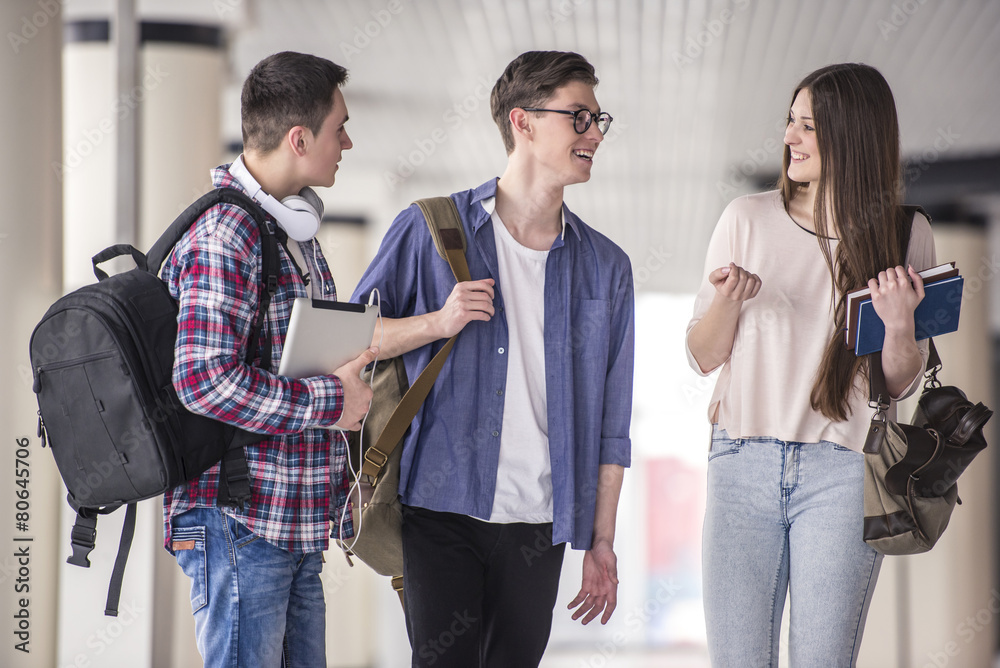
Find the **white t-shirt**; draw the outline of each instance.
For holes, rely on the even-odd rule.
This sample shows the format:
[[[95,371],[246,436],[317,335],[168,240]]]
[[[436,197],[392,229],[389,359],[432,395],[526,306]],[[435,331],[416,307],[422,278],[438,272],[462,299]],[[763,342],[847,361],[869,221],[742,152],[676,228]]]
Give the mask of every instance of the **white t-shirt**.
[[[810,394],[827,345],[834,330],[834,310],[831,300],[832,279],[815,235],[794,223],[785,210],[778,190],[735,199],[723,212],[709,245],[703,278],[687,333],[706,313],[716,293],[707,274],[732,262],[759,276],[762,283],[758,296],[743,303],[731,356],[722,366],[709,408],[709,418],[725,429],[731,438],[766,436],[785,441],[811,443],[825,440],[861,452],[873,411],[868,406],[868,385],[859,373],[849,403],[853,413],[845,422],[835,422],[810,407]],[[913,224],[907,260],[918,272],[936,265],[932,230],[926,218],[918,214]],[[699,374],[708,375],[699,365],[687,349],[690,366]],[[908,396],[917,388],[922,378],[920,373],[902,396]],[[927,341],[917,343],[926,364]],[[831,250],[835,255],[838,241],[831,240]],[[895,403],[890,410],[890,419],[895,415]]]
[[[545,271],[548,252],[530,249],[516,242],[495,211],[495,198],[488,198],[481,203],[491,216],[498,261],[498,283],[502,293],[508,330],[507,369],[497,482],[490,523],[544,523],[553,521],[551,469],[548,438],[544,345],[544,297]]]

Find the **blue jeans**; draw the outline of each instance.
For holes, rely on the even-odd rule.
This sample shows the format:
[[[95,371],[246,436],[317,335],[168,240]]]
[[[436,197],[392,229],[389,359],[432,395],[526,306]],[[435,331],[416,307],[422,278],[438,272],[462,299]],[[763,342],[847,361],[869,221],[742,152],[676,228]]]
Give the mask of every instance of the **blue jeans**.
[[[703,541],[703,575],[705,612],[710,656],[713,668],[753,668],[777,666],[780,628],[786,592],[790,592],[789,659],[793,668],[854,666],[882,557],[862,540],[864,459],[861,454],[829,442],[809,443],[786,442],[771,438],[732,439],[716,425],[709,456],[707,504]]]
[[[320,573],[322,569],[322,553],[292,554],[267,542],[216,508],[194,508],[172,519],[172,541],[178,564],[191,580],[191,599],[196,628],[197,646],[207,668],[234,668],[325,667],[325,605]]]

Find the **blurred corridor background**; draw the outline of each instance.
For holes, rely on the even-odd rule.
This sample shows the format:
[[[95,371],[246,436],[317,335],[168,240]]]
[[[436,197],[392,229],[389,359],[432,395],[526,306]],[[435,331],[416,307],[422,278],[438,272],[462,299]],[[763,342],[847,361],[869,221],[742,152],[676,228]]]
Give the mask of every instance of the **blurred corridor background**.
[[[715,378],[700,379],[687,366],[682,342],[709,237],[725,204],[742,194],[771,188],[780,168],[784,121],[793,88],[804,75],[825,64],[858,60],[879,68],[894,90],[901,126],[907,203],[923,205],[932,218],[939,260],[956,260],[966,279],[961,331],[936,341],[946,366],[942,378],[996,409],[1000,354],[1000,2],[993,0],[4,0],[0,5],[0,77],[5,93],[0,104],[0,197],[6,208],[0,219],[0,499],[0,667],[183,668],[199,664],[186,580],[163,546],[160,500],[142,502],[118,619],[101,614],[124,513],[102,518],[89,571],[67,565],[71,516],[53,461],[38,437],[26,342],[34,325],[57,296],[94,280],[90,256],[116,242],[146,249],[177,214],[210,187],[209,171],[241,151],[239,92],[246,74],[262,57],[287,49],[319,54],[351,70],[345,93],[354,148],[344,156],[335,187],[321,193],[327,206],[321,238],[342,298],[349,295],[395,215],[416,198],[452,193],[500,174],[506,162],[498,130],[489,115],[489,91],[507,63],[523,50],[577,50],[596,65],[598,101],[616,119],[596,156],[592,182],[566,190],[570,208],[630,254],[637,290],[637,346],[632,468],[625,475],[617,542],[621,582],[619,608],[607,627],[581,627],[559,608],[544,665],[550,668],[706,667],[700,583],[700,546],[709,427],[705,411]],[[885,560],[864,639],[859,667],[985,667],[996,665],[1000,606],[996,554],[998,521],[996,487],[1000,466],[995,442],[962,477],[960,505],[942,542],[928,555]],[[388,583],[331,549],[324,570],[331,668],[406,666],[409,652],[398,601]],[[25,527],[17,526],[15,461],[30,461],[30,505]],[[564,607],[579,589],[581,554],[568,551],[559,598]],[[27,644],[16,634],[27,609]]]

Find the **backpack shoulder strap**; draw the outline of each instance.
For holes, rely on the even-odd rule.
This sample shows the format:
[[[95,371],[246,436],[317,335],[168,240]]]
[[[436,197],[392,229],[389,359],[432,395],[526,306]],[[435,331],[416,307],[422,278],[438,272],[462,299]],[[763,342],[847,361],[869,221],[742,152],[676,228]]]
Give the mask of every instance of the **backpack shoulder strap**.
[[[206,211],[219,204],[231,204],[244,210],[252,216],[263,234],[267,233],[266,215],[259,205],[242,192],[230,187],[214,188],[203,195],[184,210],[161,235],[146,254],[148,270],[155,274],[159,273],[161,267],[170,252],[183,236]]]
[[[184,235],[206,211],[219,204],[229,204],[239,207],[251,215],[258,227],[261,238],[262,268],[260,276],[259,301],[254,322],[248,340],[246,360],[249,365],[256,357],[269,306],[277,290],[280,271],[280,259],[277,239],[266,223],[266,215],[261,207],[243,192],[231,187],[214,188],[202,196],[183,211],[153,245],[146,256],[146,269],[157,275],[167,256]],[[237,429],[221,463],[218,503],[224,506],[242,507],[251,497],[247,472],[248,468],[243,443],[247,440],[235,437],[241,431]],[[271,353],[270,336],[265,336],[261,356],[261,369],[271,367]]]
[[[262,270],[260,278],[259,305],[254,325],[250,334],[246,359],[253,360],[257,353],[259,337],[269,305],[276,291],[280,272],[280,260],[275,235],[268,227],[264,211],[256,202],[239,190],[229,187],[222,187],[211,190],[186,208],[154,243],[146,255],[146,269],[157,275],[168,255],[184,235],[206,211],[219,204],[230,204],[238,207],[249,213],[257,224],[261,236]],[[262,369],[270,366],[270,346],[266,345],[262,357]]]
[[[449,196],[420,199],[415,202],[422,211],[439,255],[448,262],[458,282],[471,280],[465,256],[466,248],[466,239],[461,219],[454,201]]]

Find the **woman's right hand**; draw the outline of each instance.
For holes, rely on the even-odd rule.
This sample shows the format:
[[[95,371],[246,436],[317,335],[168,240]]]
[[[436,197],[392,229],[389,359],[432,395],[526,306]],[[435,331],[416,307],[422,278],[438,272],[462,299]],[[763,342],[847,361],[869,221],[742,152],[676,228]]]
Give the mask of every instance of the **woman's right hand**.
[[[732,302],[742,302],[754,298],[758,293],[762,283],[758,276],[731,262],[728,266],[717,269],[711,272],[709,276],[709,281],[715,288],[719,297]]]
[[[759,291],[762,283],[759,277],[738,266],[734,262],[713,271],[709,275],[709,281],[716,290],[716,295],[703,317],[690,331],[688,337],[688,348],[703,372],[707,374],[725,362],[732,353],[739,316],[744,302],[755,297]]]

